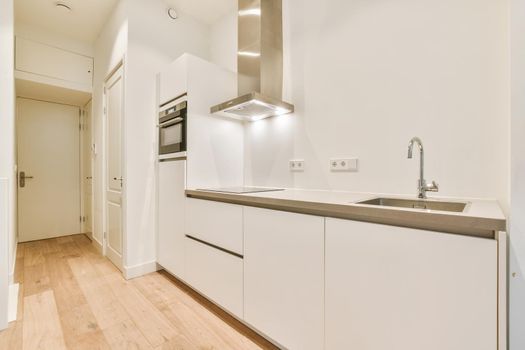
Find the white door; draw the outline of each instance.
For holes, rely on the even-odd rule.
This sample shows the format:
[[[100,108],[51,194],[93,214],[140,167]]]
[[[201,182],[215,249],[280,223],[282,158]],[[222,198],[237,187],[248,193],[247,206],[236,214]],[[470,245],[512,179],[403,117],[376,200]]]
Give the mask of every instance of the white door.
[[[87,234],[92,239],[92,185],[93,181],[92,174],[92,134],[91,130],[92,122],[92,105],[91,101],[83,107],[83,114],[81,138],[82,176],[81,175],[82,187],[82,232]]]
[[[18,213],[19,241],[24,242],[80,233],[80,174],[79,123],[80,111],[78,107],[19,98],[17,102],[17,136],[19,177],[18,182]]]
[[[122,203],[123,189],[122,166],[122,128],[123,106],[123,70],[121,66],[106,82],[105,87],[106,137],[106,147],[105,151],[106,167],[106,206],[106,226],[105,252],[109,259],[121,270],[123,265],[122,260],[123,245],[122,222]]]

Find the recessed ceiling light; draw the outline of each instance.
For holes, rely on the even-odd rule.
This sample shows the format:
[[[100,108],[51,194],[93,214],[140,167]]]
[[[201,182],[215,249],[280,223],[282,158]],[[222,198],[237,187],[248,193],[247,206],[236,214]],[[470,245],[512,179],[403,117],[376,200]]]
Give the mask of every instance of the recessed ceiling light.
[[[66,3],[62,1],[59,1],[55,3],[56,8],[64,12],[68,12],[72,11],[72,8]]]

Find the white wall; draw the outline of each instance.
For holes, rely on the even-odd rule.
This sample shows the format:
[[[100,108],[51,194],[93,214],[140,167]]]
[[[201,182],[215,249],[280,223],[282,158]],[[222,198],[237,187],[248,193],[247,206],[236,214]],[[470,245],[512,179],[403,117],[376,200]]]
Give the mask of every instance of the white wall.
[[[156,259],[155,244],[155,162],[157,151],[155,146],[156,134],[155,122],[157,107],[156,73],[183,53],[188,52],[209,60],[210,52],[209,27],[196,21],[183,13],[179,13],[179,18],[174,21],[168,18],[164,1],[158,0],[145,2],[138,0],[121,0],[114,11],[95,44],[95,74],[93,106],[95,125],[94,132],[99,151],[95,163],[95,214],[94,238],[101,243],[103,234],[102,167],[103,136],[102,131],[103,109],[103,83],[108,74],[125,54],[125,76],[124,155],[125,159],[124,178],[126,188],[125,219],[126,242],[124,264],[126,269],[139,271],[146,266],[153,266]]]
[[[93,235],[94,240],[101,246],[102,245],[104,216],[103,190],[103,156],[104,138],[103,91],[104,83],[112,71],[124,58],[127,51],[128,41],[128,34],[127,3],[124,1],[120,1],[113,11],[107,23],[106,23],[94,44],[94,57],[95,63],[92,106],[93,110],[93,137],[97,152],[94,159],[93,168],[93,202],[94,211],[93,216],[94,220]]]
[[[14,92],[14,47],[13,0],[0,0],[0,56],[0,105],[0,180],[0,186],[0,203],[0,244],[2,248],[0,255],[0,329],[6,328],[7,322],[8,277],[15,260],[14,254],[16,247],[16,217],[15,213],[16,201],[15,151],[14,106],[15,97]]]
[[[210,61],[222,67],[235,72],[237,71],[237,38],[238,34],[237,23],[237,10],[233,11],[220,18],[213,24],[211,26],[210,35],[210,54],[211,52]]]
[[[130,0],[129,32],[126,92],[125,142],[126,162],[125,179],[127,187],[126,212],[127,249],[126,265],[130,268],[156,262],[155,223],[155,162],[158,152],[155,144],[156,136],[156,124],[158,99],[157,95],[156,74],[164,67],[185,52],[190,53],[205,59],[209,59],[210,53],[209,27],[180,12],[177,20],[171,20],[166,14],[165,2],[158,0],[145,2],[138,0]]]
[[[523,328],[525,324],[525,217],[525,137],[525,23],[523,19],[525,15],[525,0],[511,0],[511,74],[512,98],[511,102],[512,114],[511,121],[512,131],[511,138],[512,142],[511,161],[512,166],[511,175],[511,194],[509,263],[510,277],[509,281],[510,291],[510,308],[509,317],[510,331],[509,344],[511,350],[525,349],[525,333]]]
[[[400,0],[383,2],[330,0],[321,2],[312,0],[284,0],[285,98],[295,104],[296,114],[261,121],[247,126],[247,183],[259,185],[284,185],[293,183],[296,187],[415,194],[419,161],[406,159],[406,148],[411,136],[420,136],[425,144],[427,180],[436,180],[440,185],[440,195],[447,196],[498,198],[504,208],[508,210],[509,192],[509,104],[508,5],[506,1],[495,0],[441,1]],[[358,157],[360,170],[356,173],[331,173],[328,168],[331,157]],[[306,172],[291,175],[287,169],[290,157],[306,159]]]
[[[297,123],[297,115],[284,115],[276,118],[270,118],[250,123],[245,123],[245,184],[255,186],[282,187],[287,188],[296,187],[294,181],[294,174],[289,171],[288,163],[290,159],[296,158],[294,151],[294,133]],[[307,172],[315,165],[308,164]]]
[[[411,136],[420,136],[425,144],[427,180],[435,180],[441,184],[440,195],[470,197],[495,197],[507,208],[508,194],[509,143],[507,6],[505,1],[495,0],[441,1],[401,0],[385,2],[351,2],[335,0],[320,2],[290,0],[286,16],[292,28],[290,53],[293,84],[293,99],[299,111],[297,115],[298,129],[295,145],[295,155],[305,159],[309,171],[295,175],[295,186],[415,194],[418,160],[407,160],[406,151]],[[360,159],[360,172],[352,174],[330,173],[328,169],[329,157],[354,156]]]

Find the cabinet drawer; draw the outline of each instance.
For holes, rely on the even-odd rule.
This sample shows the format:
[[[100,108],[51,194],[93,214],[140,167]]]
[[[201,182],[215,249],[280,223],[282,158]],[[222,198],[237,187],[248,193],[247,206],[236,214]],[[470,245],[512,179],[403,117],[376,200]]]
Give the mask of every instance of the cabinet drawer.
[[[225,249],[243,255],[243,249],[242,206],[211,201],[188,198],[187,203],[187,211],[186,234]]]
[[[239,318],[243,318],[243,259],[187,237],[185,238],[186,255],[186,282],[208,298]]]

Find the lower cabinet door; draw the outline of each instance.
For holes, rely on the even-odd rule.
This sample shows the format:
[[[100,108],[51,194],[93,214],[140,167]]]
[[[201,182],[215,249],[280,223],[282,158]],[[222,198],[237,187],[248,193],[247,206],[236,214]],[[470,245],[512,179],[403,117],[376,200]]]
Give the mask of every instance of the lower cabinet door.
[[[373,350],[497,350],[497,242],[493,240],[367,223],[326,218],[326,273],[325,332],[327,350],[351,349]]]
[[[323,327],[324,311],[323,307],[324,273],[324,218],[306,215],[248,207],[244,207],[244,226],[245,240],[244,255],[245,321],[287,349],[316,350],[323,349]]]
[[[243,259],[237,256],[223,251],[193,239],[186,237],[185,241],[186,251],[186,268],[185,279],[188,284],[214,302],[240,319],[243,317]]]
[[[185,236],[184,232],[185,208],[185,160],[161,161],[159,165],[158,222],[157,253],[157,262],[168,271],[172,274],[180,278],[184,279],[184,240]]]

